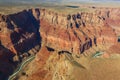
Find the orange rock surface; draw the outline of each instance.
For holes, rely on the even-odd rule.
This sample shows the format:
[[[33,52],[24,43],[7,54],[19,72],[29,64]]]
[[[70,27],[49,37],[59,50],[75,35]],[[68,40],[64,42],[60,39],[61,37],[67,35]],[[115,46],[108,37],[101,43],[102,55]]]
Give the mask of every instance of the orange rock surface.
[[[19,80],[24,80],[24,77],[28,80],[32,80],[36,77],[36,80],[48,80],[57,79],[54,77],[55,78],[51,77],[57,75],[57,71],[59,74],[63,75],[67,74],[66,71],[69,71],[69,67],[67,67],[72,65],[67,65],[68,62],[64,62],[65,57],[64,53],[70,54],[73,58],[74,55],[78,57],[82,55],[86,55],[83,53],[93,53],[94,51],[94,47],[98,49],[99,48],[104,49],[99,46],[103,46],[107,49],[114,52],[115,53],[119,53],[118,49],[119,49],[117,44],[116,46],[118,40],[117,36],[119,35],[119,29],[117,32],[115,26],[119,21],[120,18],[116,16],[120,15],[120,14],[116,12],[120,10],[116,9],[101,9],[94,12],[86,13],[88,12],[81,12],[74,14],[67,14],[69,15],[59,13],[45,9],[41,9],[35,8],[37,9],[31,9],[22,11],[14,14],[6,15],[0,15],[0,40],[2,45],[12,53],[13,64],[15,62],[14,58],[18,57],[18,62],[19,62],[30,55],[35,55],[36,53],[36,57],[35,60],[27,67],[34,72],[30,73],[28,69],[28,74],[26,73],[28,77],[22,76]],[[0,61],[5,60],[6,64],[10,64],[10,62],[6,60],[8,59],[5,53],[1,53],[0,56]],[[59,61],[61,65],[54,69],[55,63],[56,65]],[[105,54],[102,56],[109,57],[109,55],[107,51],[106,52],[106,56]],[[35,66],[33,67],[29,67],[30,65]],[[113,51],[114,47],[116,52]],[[40,46],[37,48],[36,50],[36,46]],[[40,47],[40,51],[38,53],[38,51]],[[60,80],[61,76],[58,76]],[[63,70],[58,70],[61,69]]]

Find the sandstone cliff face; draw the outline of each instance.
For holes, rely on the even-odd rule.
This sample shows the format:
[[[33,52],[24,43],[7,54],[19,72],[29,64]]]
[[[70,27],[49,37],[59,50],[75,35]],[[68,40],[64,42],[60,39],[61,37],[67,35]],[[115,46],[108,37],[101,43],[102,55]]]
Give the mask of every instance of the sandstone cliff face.
[[[36,74],[37,75],[39,79],[38,73],[43,74],[42,78],[41,76],[41,80],[45,79],[46,80],[52,80],[50,79],[56,80],[58,76],[59,80],[60,80],[61,76],[60,75],[59,77],[57,72],[62,73],[62,75],[66,74],[66,71],[72,70],[68,67],[72,65],[68,61],[64,61],[66,56],[62,53],[67,53],[67,56],[69,53],[71,57],[75,56],[79,57],[81,55],[90,51],[93,52],[92,48],[95,47],[99,48],[101,45],[107,48],[108,48],[114,44],[117,43],[117,36],[114,30],[115,29],[112,29],[107,21],[111,18],[109,11],[97,11],[93,13],[88,13],[82,12],[74,14],[67,14],[69,15],[62,14],[44,9],[32,9],[28,10],[25,10],[21,12],[15,14],[5,15],[0,15],[0,40],[2,45],[6,48],[11,51],[14,56],[12,56],[12,61],[15,62],[19,62],[25,58],[31,55],[38,53],[36,56],[35,60],[29,65],[31,65],[35,64],[36,66],[34,68],[30,67],[29,69],[37,73],[26,74],[29,75],[33,75],[27,79],[32,80],[33,78],[31,77],[36,77]],[[56,62],[60,62],[61,66],[59,66]],[[57,68],[56,67],[57,70],[54,69],[56,64],[58,65]],[[53,75],[57,75],[57,77],[52,77]],[[40,51],[39,50],[41,45],[42,45],[42,47]],[[63,66],[65,62],[67,66]],[[47,63],[52,63],[48,66]],[[48,79],[45,75],[49,76]],[[69,77],[71,76],[68,73]],[[0,56],[4,56],[4,53],[3,55]],[[72,73],[72,71],[69,72]],[[10,62],[5,62],[8,63]],[[45,69],[42,68],[44,67]]]
[[[87,74],[90,76],[85,78],[84,73],[80,75],[77,76],[79,69],[76,68],[81,67],[82,67],[82,69],[86,68],[89,69],[89,62],[86,58],[83,63],[85,65],[81,66],[82,60],[80,62],[80,55],[84,54],[85,56],[88,55],[95,53],[97,50],[101,50],[102,51],[106,49],[107,47],[107,49],[114,44],[117,43],[117,36],[114,30],[109,25],[106,20],[107,19],[110,17],[108,12],[107,11],[103,13],[98,11],[97,11],[94,13],[84,13],[84,12],[73,14],[69,14],[67,15],[61,14],[46,10],[47,9],[40,9],[40,32],[42,40],[42,47],[36,56],[35,60],[25,68],[25,75],[23,76],[16,76],[21,80],[27,79],[30,80],[34,79],[39,80],[74,80],[72,79],[78,80],[81,78],[82,80],[86,80],[87,78],[92,80],[95,79],[90,77],[91,75]],[[48,48],[52,49],[50,50],[46,49]],[[35,67],[31,67],[34,65],[35,65]],[[95,76],[97,75],[91,74]],[[107,57],[104,55],[103,55],[103,56]],[[29,70],[26,69],[29,68]],[[80,73],[82,71],[81,69]],[[82,77],[83,74],[83,79]]]
[[[0,76],[0,78],[5,78],[6,76],[6,78],[12,73],[16,66],[16,63],[19,63],[24,59],[30,56],[30,55],[34,55],[35,54],[39,51],[40,47],[40,41],[41,41],[39,30],[39,23],[40,25],[38,17],[40,16],[40,11],[39,13],[38,9],[31,9],[29,10],[25,10],[21,12],[15,14],[5,15],[0,15],[0,39],[1,45],[2,45],[11,52],[4,52],[2,53],[1,51],[0,66],[6,66],[5,65],[5,64],[10,67],[7,69],[7,68],[8,67],[4,68],[1,67],[2,71],[3,70],[0,74],[2,75],[3,72],[3,76]],[[10,64],[9,60],[10,60],[15,64]],[[7,56],[9,55],[13,55],[14,56]],[[6,70],[7,70],[9,71],[3,71]],[[11,69],[12,70],[8,70],[9,69]],[[8,55],[6,55],[7,53]],[[5,58],[5,62],[4,60]],[[9,61],[6,61],[7,60]]]
[[[66,16],[64,15],[59,15],[59,13],[53,13],[44,9],[43,11],[43,9],[39,12],[41,12],[41,31],[40,29],[42,39],[42,43],[46,45],[59,51],[69,51],[71,53],[79,54],[84,52],[86,50],[95,45],[97,45],[96,46],[100,44],[105,45],[111,45],[117,42],[117,38],[115,33],[113,29],[108,25],[104,19],[105,19],[109,17],[108,13],[102,13],[104,14],[98,15],[101,14],[97,12],[95,13],[80,13],[68,15],[66,15],[68,17],[64,17]],[[107,17],[103,15],[107,14]],[[48,25],[49,24],[51,25]],[[110,34],[112,35],[109,35]]]
[[[105,12],[109,15],[108,16],[105,21],[109,24],[108,25],[114,29],[118,37],[120,34],[120,28],[119,30],[120,22],[119,24],[120,18],[120,9],[118,8],[113,8],[111,9],[104,9],[103,12]]]
[[[5,16],[3,16],[5,15],[1,16],[0,27],[1,30],[0,35],[0,40],[3,46],[4,46],[8,49],[12,51],[13,53],[17,54],[20,53],[18,52],[23,53],[28,51],[37,45],[41,45],[39,44],[40,42],[39,25],[39,21],[37,17],[35,16],[39,16],[39,13],[41,12],[37,12],[37,9],[33,10],[35,9],[32,10],[32,9],[28,11],[26,10],[23,11],[18,13]]]

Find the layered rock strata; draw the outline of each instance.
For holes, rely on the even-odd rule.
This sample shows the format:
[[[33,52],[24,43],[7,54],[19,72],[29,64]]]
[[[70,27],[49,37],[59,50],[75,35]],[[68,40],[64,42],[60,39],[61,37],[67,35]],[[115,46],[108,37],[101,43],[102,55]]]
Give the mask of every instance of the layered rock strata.
[[[10,66],[8,64],[12,62],[13,63],[15,63],[11,65],[15,67],[12,68],[10,67],[7,69],[11,68],[11,70],[14,70],[17,65],[18,64],[25,59],[31,55],[34,55],[39,51],[40,47],[41,42],[40,44],[41,39],[39,31],[39,26],[40,28],[39,23],[40,25],[39,20],[40,12],[36,9],[31,9],[29,10],[25,10],[21,12],[13,14],[7,15],[0,15],[0,39],[1,45],[5,47],[5,48],[9,50],[7,54],[9,55],[13,55],[14,56],[9,56],[3,57],[7,60],[10,60],[9,62],[4,61],[3,58],[2,57],[0,62],[1,62],[0,66],[5,66],[5,65],[1,63],[5,62],[3,63],[7,63],[6,64],[6,66]],[[14,71],[12,71],[8,70],[7,75],[9,75]],[[0,70],[1,74],[2,75],[6,74],[7,73]],[[1,57],[6,55],[6,53],[1,53]],[[2,77],[4,76],[0,76],[0,78],[4,78]],[[7,78],[9,76],[5,77]],[[3,62],[1,61],[3,60]]]
[[[84,52],[86,50],[95,45],[97,45],[96,46],[100,44],[105,45],[114,45],[112,44],[117,43],[117,39],[115,31],[106,23],[106,16],[100,16],[99,14],[95,13],[85,13],[81,12],[81,13],[65,15],[57,13],[56,13],[43,9],[40,10],[41,14],[40,18],[41,24],[41,29],[40,31],[42,39],[42,43],[46,45],[59,51],[69,51],[71,53],[79,54]],[[108,19],[108,16],[107,17]]]
[[[105,12],[99,11],[99,10],[93,13],[79,12],[75,14],[71,14],[65,15],[67,14],[62,14],[44,9],[40,9],[36,8],[38,9],[31,9],[22,11],[18,13],[7,15],[0,15],[0,40],[2,45],[11,52],[15,56],[12,56],[12,62],[19,62],[31,55],[33,55],[37,53],[36,58],[33,62],[38,62],[39,63],[35,63],[38,70],[40,69],[42,70],[38,73],[44,73],[42,78],[40,79],[42,80],[47,73],[48,72],[44,69],[45,70],[41,69],[45,64],[46,66],[47,60],[48,60],[50,55],[55,56],[55,59],[49,59],[51,60],[53,66],[54,62],[52,61],[56,61],[55,64],[57,63],[57,59],[60,63],[61,62],[61,54],[63,63],[61,63],[65,69],[63,58],[64,60],[65,56],[65,55],[62,54],[65,53],[72,55],[79,55],[83,54],[87,51],[91,50],[94,46],[95,47],[99,48],[101,45],[107,48],[117,43],[117,35],[115,32],[115,30],[110,27],[110,23],[109,23],[112,16],[109,14],[113,14],[108,11],[102,11]],[[35,73],[27,74],[30,75],[37,75]],[[41,44],[42,46],[40,52],[38,52],[40,48]],[[37,64],[39,65],[43,65],[42,67],[38,67]],[[56,55],[52,55],[51,53],[56,53]],[[50,70],[52,69],[50,68],[46,68]],[[59,66],[57,68],[61,69]],[[55,75],[53,71],[52,73]],[[31,78],[30,76],[30,80],[32,80]],[[50,76],[52,76],[51,73]],[[10,58],[9,56],[8,59]],[[68,70],[69,72],[69,67]],[[53,78],[56,79],[58,78]]]

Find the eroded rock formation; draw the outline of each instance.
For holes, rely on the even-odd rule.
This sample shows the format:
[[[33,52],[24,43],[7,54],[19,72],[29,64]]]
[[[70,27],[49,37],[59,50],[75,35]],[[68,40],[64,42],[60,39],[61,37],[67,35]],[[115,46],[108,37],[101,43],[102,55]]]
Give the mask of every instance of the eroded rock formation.
[[[111,15],[112,15],[111,11],[109,11],[103,10],[103,12],[98,10],[98,11],[93,12],[93,13],[79,12],[75,14],[71,14],[65,15],[67,14],[62,14],[44,9],[28,9],[30,10],[25,10],[21,12],[13,14],[7,15],[0,15],[0,40],[2,45],[7,49],[14,55],[11,59],[13,63],[15,62],[19,62],[31,55],[37,54],[35,60],[29,65],[31,66],[36,65],[33,67],[28,67],[31,71],[28,70],[28,73],[24,73],[25,76],[20,77],[20,80],[24,80],[24,78],[27,78],[27,80],[33,80],[34,77],[36,77],[36,80],[40,80],[38,79],[45,80],[62,80],[59,78],[65,78],[65,80],[68,80],[68,77],[64,77],[67,75],[70,77],[72,66],[66,59],[64,53],[71,57],[72,60],[74,56],[80,57],[80,55],[88,53],[90,54],[94,52],[94,46],[97,50],[98,47],[101,50],[107,49],[113,45],[117,43],[118,39],[114,29],[110,27],[110,23],[111,19],[114,20]],[[57,67],[58,68],[54,69],[58,62],[62,65],[61,66],[57,66]],[[1,56],[4,56],[3,52],[2,54],[1,52]],[[36,75],[38,74],[42,74],[42,76]],[[100,46],[104,47],[106,48],[100,48],[102,47]],[[5,62],[8,63],[9,65],[9,62]],[[77,61],[76,64],[78,64]],[[61,76],[58,75],[61,74]],[[80,66],[82,65],[77,65]],[[35,72],[30,72],[33,71]],[[68,71],[69,73],[66,72]]]
[[[100,15],[96,13],[79,13],[71,15],[65,15],[67,16],[60,14],[62,15],[58,15],[58,13],[49,14],[52,13],[52,12],[45,10],[42,9],[41,12],[41,29],[40,31],[43,43],[42,41],[42,43],[46,45],[59,51],[70,51],[68,52],[79,54],[83,52],[93,46],[96,45],[96,46],[100,44],[107,45],[111,45],[117,42],[117,38],[115,33],[113,29],[108,25],[104,19],[100,18]],[[105,18],[107,17],[101,16]],[[49,24],[51,25],[48,25]],[[110,34],[112,35],[109,35]]]
[[[24,59],[30,56],[30,55],[34,55],[35,54],[39,51],[40,47],[40,43],[41,39],[39,31],[39,26],[40,28],[39,23],[40,25],[39,20],[40,19],[36,18],[40,16],[40,12],[36,9],[31,9],[29,10],[25,10],[21,12],[15,14],[5,15],[0,15],[0,41],[3,46],[10,51],[11,51],[14,56],[11,57],[11,62],[12,60],[15,64],[16,62],[18,63],[22,61]],[[1,53],[1,56],[5,54],[7,53]],[[4,63],[9,64],[9,62],[6,62]],[[8,59],[9,61],[9,58],[5,58]],[[17,64],[12,65],[14,66]],[[9,53],[8,53],[9,55],[11,54]],[[2,67],[2,64],[1,65]],[[11,72],[12,74],[12,71]]]

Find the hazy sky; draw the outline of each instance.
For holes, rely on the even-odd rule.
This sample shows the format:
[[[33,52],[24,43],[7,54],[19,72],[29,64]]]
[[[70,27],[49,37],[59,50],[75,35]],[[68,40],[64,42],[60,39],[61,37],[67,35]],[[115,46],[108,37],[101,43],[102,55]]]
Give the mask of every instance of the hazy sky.
[[[120,0],[0,0],[0,3],[15,2],[20,2],[25,3],[23,2],[28,3],[26,2],[31,3],[36,2],[34,3],[41,2],[95,2],[100,3],[98,2],[102,3],[101,2],[103,3],[108,2],[114,2],[112,3],[120,2]]]

